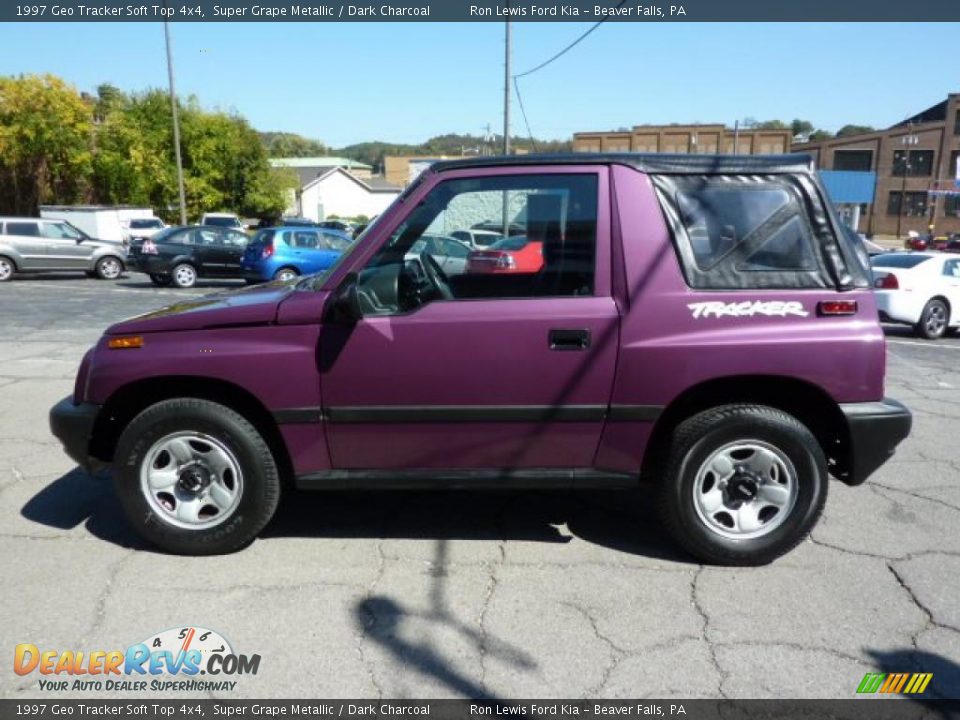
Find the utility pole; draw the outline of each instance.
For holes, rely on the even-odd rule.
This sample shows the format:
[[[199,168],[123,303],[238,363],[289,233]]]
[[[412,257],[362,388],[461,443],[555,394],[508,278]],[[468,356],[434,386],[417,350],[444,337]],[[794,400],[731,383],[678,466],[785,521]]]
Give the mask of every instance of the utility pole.
[[[511,21],[505,22],[505,63],[504,86],[504,122],[503,155],[510,155],[510,94],[511,72]]]
[[[180,216],[181,225],[187,225],[185,194],[181,150],[178,113],[172,57],[169,21],[164,21],[164,27],[170,98],[171,102],[175,155],[177,170]],[[165,8],[168,4],[167,0],[165,0]]]
[[[739,119],[735,120],[734,134],[733,151],[733,155],[736,155],[738,152],[739,130]]]

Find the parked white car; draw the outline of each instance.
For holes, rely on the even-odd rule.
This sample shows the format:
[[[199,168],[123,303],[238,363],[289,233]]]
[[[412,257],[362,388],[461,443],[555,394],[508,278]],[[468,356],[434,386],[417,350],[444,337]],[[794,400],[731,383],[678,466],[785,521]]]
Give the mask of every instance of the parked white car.
[[[233,213],[215,212],[203,213],[199,225],[221,227],[240,230],[242,231],[244,227],[238,215]]]
[[[168,226],[159,218],[154,217],[152,218],[135,218],[128,221],[125,227],[129,241],[138,240],[143,240],[151,238],[158,232]]]
[[[941,338],[949,329],[960,327],[960,256],[930,252],[890,252],[871,257],[878,309],[882,320],[912,325],[919,336],[929,339]]]

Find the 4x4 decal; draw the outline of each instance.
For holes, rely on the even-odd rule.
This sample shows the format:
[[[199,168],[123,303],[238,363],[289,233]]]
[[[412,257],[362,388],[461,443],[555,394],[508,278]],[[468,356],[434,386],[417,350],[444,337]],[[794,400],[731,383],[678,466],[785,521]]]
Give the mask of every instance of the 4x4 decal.
[[[714,301],[710,302],[691,303],[687,305],[695,318],[720,317],[728,316],[733,317],[750,317],[757,315],[784,317],[788,315],[805,317],[810,314],[803,309],[802,303],[797,301],[748,301],[728,303]]]

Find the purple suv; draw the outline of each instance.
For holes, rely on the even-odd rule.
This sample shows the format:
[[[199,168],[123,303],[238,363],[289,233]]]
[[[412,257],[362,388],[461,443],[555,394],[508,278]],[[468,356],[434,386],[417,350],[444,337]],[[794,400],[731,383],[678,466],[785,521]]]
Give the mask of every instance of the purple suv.
[[[51,428],[72,458],[88,469],[112,464],[115,487],[131,523],[146,539],[169,551],[193,554],[229,553],[250,543],[271,519],[283,489],[537,488],[649,488],[673,537],[699,559],[722,564],[762,564],[793,548],[812,529],[824,505],[829,475],[856,486],[887,460],[911,429],[910,411],[884,396],[885,349],[865,256],[843,233],[807,156],[578,155],[464,159],[438,163],[421,175],[330,269],[318,275],[188,301],[113,325],[81,362],[73,395],[51,409]],[[449,235],[485,223],[520,227],[526,236],[543,238],[543,264],[537,272],[446,275],[436,257],[409,251],[423,235]]]

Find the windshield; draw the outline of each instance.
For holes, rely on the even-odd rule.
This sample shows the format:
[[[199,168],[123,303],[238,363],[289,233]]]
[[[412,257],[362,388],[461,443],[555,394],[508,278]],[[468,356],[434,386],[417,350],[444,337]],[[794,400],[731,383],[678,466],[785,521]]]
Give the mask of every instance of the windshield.
[[[230,216],[206,216],[204,224],[208,226],[238,228],[242,226],[236,217]]]
[[[129,227],[132,229],[138,229],[161,228],[163,223],[158,219],[135,219],[130,221]]]
[[[918,255],[907,253],[888,253],[875,256],[870,260],[873,267],[884,267],[908,269],[912,268],[932,258],[927,255]]]
[[[489,250],[495,250],[514,251],[523,249],[528,242],[526,237],[516,237],[504,238],[489,245]]]

